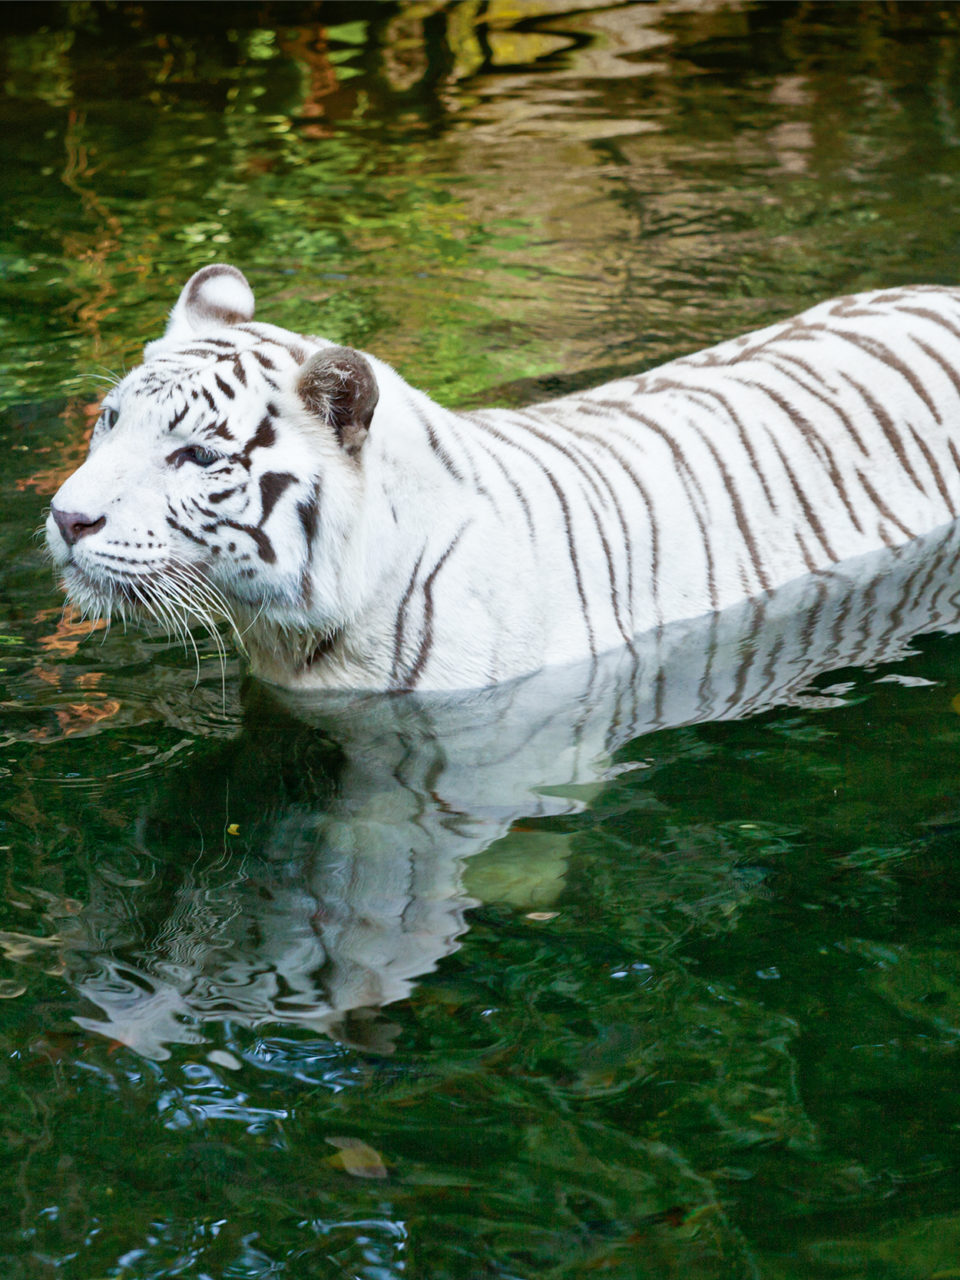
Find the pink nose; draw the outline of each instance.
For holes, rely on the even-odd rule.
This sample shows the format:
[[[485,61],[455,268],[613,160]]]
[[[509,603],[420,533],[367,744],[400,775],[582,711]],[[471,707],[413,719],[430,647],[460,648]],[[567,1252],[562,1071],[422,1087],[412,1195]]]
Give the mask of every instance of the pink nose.
[[[105,516],[93,519],[86,515],[73,512],[64,512],[51,505],[51,513],[65,542],[71,546],[84,536],[94,533],[105,526]]]

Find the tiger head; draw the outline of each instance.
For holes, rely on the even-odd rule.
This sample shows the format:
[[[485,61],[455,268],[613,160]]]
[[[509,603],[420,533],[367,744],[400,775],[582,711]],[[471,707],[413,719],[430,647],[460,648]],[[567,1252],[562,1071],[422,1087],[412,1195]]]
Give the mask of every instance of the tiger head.
[[[163,337],[146,345],[143,362],[108,392],[93,432],[87,458],[54,495],[46,525],[47,543],[71,601],[87,616],[140,616],[182,633],[192,620],[211,626],[222,617],[253,638],[272,628],[267,647],[291,636],[304,661],[310,647],[324,644],[356,610],[359,513],[365,484],[361,455],[380,394],[374,365],[389,378],[393,370],[348,348],[253,321],[254,297],[246,278],[232,266],[214,265],[196,272],[181,292]]]

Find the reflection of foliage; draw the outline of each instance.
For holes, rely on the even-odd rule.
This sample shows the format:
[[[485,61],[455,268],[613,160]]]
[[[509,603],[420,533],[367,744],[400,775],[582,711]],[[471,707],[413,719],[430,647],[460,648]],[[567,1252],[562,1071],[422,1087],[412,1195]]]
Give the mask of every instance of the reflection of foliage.
[[[48,394],[94,364],[120,368],[157,329],[175,288],[204,260],[234,258],[248,270],[272,319],[376,348],[447,399],[477,398],[490,385],[564,370],[631,367],[765,319],[839,288],[921,276],[953,279],[941,228],[951,224],[958,121],[944,51],[919,100],[898,89],[915,67],[913,38],[935,20],[907,5],[830,6],[838,42],[826,60],[803,7],[708,8],[654,16],[639,7],[619,17],[589,10],[561,18],[553,5],[472,2],[457,5],[283,6],[282,26],[267,7],[234,7],[229,27],[206,19],[187,24],[174,6],[62,5],[55,25],[7,36],[7,95],[2,130],[5,168],[15,175],[0,243],[0,357],[6,398]],[[937,10],[936,27],[948,37],[956,15]]]

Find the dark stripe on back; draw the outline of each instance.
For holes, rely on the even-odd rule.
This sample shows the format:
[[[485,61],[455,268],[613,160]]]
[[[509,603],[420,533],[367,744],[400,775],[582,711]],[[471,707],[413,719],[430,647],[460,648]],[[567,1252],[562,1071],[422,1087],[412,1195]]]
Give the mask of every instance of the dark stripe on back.
[[[536,534],[529,502],[525,494],[498,454],[487,446],[483,441],[478,439],[472,443],[483,451],[496,465],[508,483],[522,508],[531,542],[536,542]],[[396,512],[394,516],[396,521]]]
[[[858,469],[857,474],[861,484],[880,514],[893,525],[901,530],[908,539],[914,538],[916,534],[894,515],[880,497],[865,475]],[[891,545],[885,536],[884,541]]]
[[[809,526],[817,538],[831,562],[837,562],[839,558],[830,545],[828,541],[820,519],[813,508],[808,497],[802,488],[784,453],[776,439],[772,437],[772,442],[776,450]]]
[[[597,461],[574,445],[584,438],[584,434],[566,430],[568,438],[567,443],[524,422],[518,424],[548,445],[559,451],[574,465],[591,487],[599,499],[603,502],[603,495],[592,472],[596,473],[608,492],[619,520],[627,557],[627,577],[630,602],[629,610],[631,621],[629,626],[624,626],[612,555],[600,517],[584,491],[583,498],[592,515],[607,562],[611,591],[611,601],[617,626],[628,643],[632,640],[632,576],[631,538],[615,488]],[[534,416],[527,412],[526,417]]]
[[[691,421],[690,425],[710,453],[719,472],[728,496],[738,528],[749,553],[754,571],[762,588],[767,591],[772,584],[763,564],[756,542],[748,521],[738,492],[730,474],[716,447],[699,427]]]
[[[945,329],[955,337],[960,339],[960,328],[949,321],[946,317],[931,309],[919,306],[903,306],[898,309],[906,313],[925,319]]]
[[[611,402],[600,402],[620,411],[625,416],[639,422],[667,444],[673,457],[678,477],[686,493],[692,514],[700,531],[707,569],[707,588],[712,608],[717,608],[719,603],[716,585],[716,571],[705,516],[709,511],[709,506],[699,480],[676,441],[659,423],[634,409]],[[642,449],[642,443],[628,434],[624,440]],[[620,423],[612,421],[609,428],[613,431],[627,430]],[[699,495],[703,510],[698,509],[693,490]]]
[[[719,403],[735,426],[739,437],[772,511],[776,513],[778,508],[744,425],[741,419],[725,395],[712,388],[698,386],[686,388],[692,395],[707,396],[715,400]],[[683,384],[675,384],[679,387]]]
[[[957,511],[945,483],[943,475],[930,448],[916,429],[910,426],[911,435],[923,456],[932,474],[937,488],[952,517],[956,517]]]
[[[822,325],[810,325],[814,329],[821,330],[853,345],[881,363],[897,372],[910,386],[917,396],[927,407],[936,422],[942,426],[942,421],[936,407],[922,383],[915,373],[883,343],[876,339],[848,332],[842,329],[832,329]]]
[[[873,415],[881,429],[885,438],[893,449],[901,466],[919,491],[926,497],[926,491],[908,457],[903,441],[890,416],[865,387],[845,372],[840,375],[861,397]]]
[[[590,648],[591,656],[596,657],[597,653],[592,624],[589,616],[575,544],[570,511],[565,495],[556,478],[540,456],[524,445],[512,439],[490,423],[478,418],[476,423],[484,430],[531,458],[541,470],[557,497],[563,518],[568,552],[571,562],[577,593],[580,600]]]
[[[848,514],[851,521],[858,532],[863,532],[858,516],[851,502],[833,452],[807,418],[778,392],[762,383],[745,380],[743,385],[765,393],[789,419],[799,432],[821,465],[825,465],[829,477]]]
[[[960,395],[960,378],[954,368],[943,356],[927,343],[913,335],[910,339],[932,360],[941,368],[953,386],[955,391]]]
[[[630,464],[619,452],[609,440],[595,433],[583,431],[582,436],[608,451],[628,478],[636,488],[646,508],[650,536],[651,558],[650,570],[651,580],[651,593],[656,607],[659,590],[659,532],[653,503],[644,485]],[[632,538],[627,542],[628,562],[628,572],[630,572],[630,602],[632,625],[637,625],[632,612],[633,606],[632,558],[631,553]]]
[[[782,375],[789,378],[808,394],[817,399],[833,412],[839,418],[845,429],[864,457],[869,457],[869,452],[854,424],[845,410],[822,389],[811,385],[790,370],[782,368],[782,362],[789,362],[795,365],[816,383],[824,385],[820,376],[807,361],[793,353],[777,350],[766,353],[766,358],[771,361],[777,361],[776,367]]]

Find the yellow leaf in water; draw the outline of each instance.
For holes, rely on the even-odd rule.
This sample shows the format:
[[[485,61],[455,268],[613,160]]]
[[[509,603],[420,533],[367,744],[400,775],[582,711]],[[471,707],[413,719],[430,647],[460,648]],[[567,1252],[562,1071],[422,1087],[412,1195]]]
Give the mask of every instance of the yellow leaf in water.
[[[327,1137],[325,1141],[339,1148],[338,1152],[326,1162],[341,1169],[352,1176],[362,1178],[385,1179],[388,1175],[383,1160],[376,1150],[362,1140],[351,1137]]]
[[[226,830],[228,835],[234,836],[239,835],[239,824],[233,823],[227,826]]]
[[[960,715],[960,694],[953,697],[950,704],[952,709]]]

